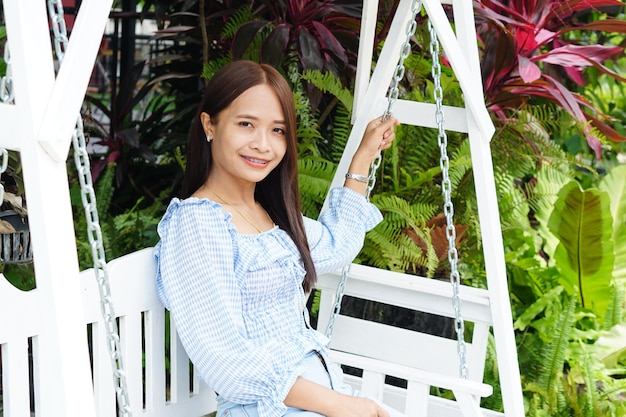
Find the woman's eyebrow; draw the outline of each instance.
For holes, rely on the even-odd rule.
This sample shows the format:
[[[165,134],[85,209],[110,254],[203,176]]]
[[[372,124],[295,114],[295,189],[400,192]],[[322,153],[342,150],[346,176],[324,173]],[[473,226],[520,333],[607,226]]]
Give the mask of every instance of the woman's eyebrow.
[[[239,118],[255,120],[259,120],[259,117],[253,115],[245,114],[241,114],[234,117]],[[286,125],[286,121],[282,120],[274,120],[273,122],[277,124],[281,124]]]

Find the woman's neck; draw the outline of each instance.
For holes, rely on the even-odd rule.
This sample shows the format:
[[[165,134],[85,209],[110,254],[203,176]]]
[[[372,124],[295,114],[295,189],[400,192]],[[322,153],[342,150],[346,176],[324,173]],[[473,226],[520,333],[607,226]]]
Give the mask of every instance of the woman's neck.
[[[257,204],[255,198],[255,188],[256,184],[251,184],[248,186],[243,186],[240,184],[233,184],[223,181],[208,179],[196,192],[194,195],[200,197],[217,197],[225,202],[232,205],[253,207]]]

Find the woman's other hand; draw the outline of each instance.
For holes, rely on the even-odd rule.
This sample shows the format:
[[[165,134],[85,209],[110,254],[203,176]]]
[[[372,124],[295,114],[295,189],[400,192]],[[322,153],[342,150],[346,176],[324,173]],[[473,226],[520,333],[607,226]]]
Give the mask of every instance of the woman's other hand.
[[[395,126],[399,125],[399,121],[393,117],[388,117],[384,122],[381,116],[368,123],[362,140],[351,162],[348,173],[355,175],[360,178],[367,178],[371,164],[377,157],[380,152],[389,148],[395,138]],[[367,182],[358,180],[353,178],[346,178],[345,186],[363,194],[365,193]]]

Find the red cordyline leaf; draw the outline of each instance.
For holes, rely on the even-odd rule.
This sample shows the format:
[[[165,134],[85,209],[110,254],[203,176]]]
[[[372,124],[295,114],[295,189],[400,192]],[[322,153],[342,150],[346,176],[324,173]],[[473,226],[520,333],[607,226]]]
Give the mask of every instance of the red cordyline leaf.
[[[583,130],[589,146],[594,152],[597,159],[601,159],[601,145],[600,141],[591,131],[586,114],[582,111],[581,106],[590,107],[590,106],[583,97],[570,91],[559,82],[550,76],[544,75],[541,80],[538,80],[531,84],[522,85],[514,83],[508,84],[506,88],[514,94],[527,95],[545,98],[556,103],[566,111],[575,120],[585,126]]]
[[[535,40],[538,44],[542,44],[542,45],[549,42],[554,39],[557,34],[554,32],[550,31],[546,29],[540,29],[538,33],[535,36]]]
[[[554,11],[555,15],[559,17],[563,17],[574,13],[580,11],[591,9],[595,9],[603,7],[620,6],[624,5],[623,1],[617,0],[569,0],[562,3],[556,7]]]
[[[524,11],[516,5],[511,5],[495,0],[484,0],[480,2],[485,4],[483,11],[493,18],[500,21],[507,20],[511,23],[528,22],[524,15]]]
[[[567,27],[562,29],[561,33],[574,30],[590,30],[607,32],[614,33],[626,33],[626,21],[622,20],[612,19],[607,19],[605,20],[600,20],[596,21],[580,26]]]
[[[525,81],[523,82],[531,83],[537,80],[541,77],[541,70],[536,64],[526,57],[518,55],[519,68],[518,66],[520,77]]]
[[[572,79],[580,85],[583,84],[580,74],[580,69],[590,66],[593,66],[602,72],[622,82],[626,82],[626,78],[604,66],[599,62],[606,60],[609,56],[623,51],[622,47],[607,47],[599,45],[591,46],[582,46],[568,45],[567,50],[578,52],[560,53],[551,53],[565,47],[558,48],[549,53],[533,58],[533,60],[539,60],[549,63],[563,66]]]
[[[538,44],[535,38],[534,27],[520,27],[515,30],[516,50],[521,53],[525,55],[529,54],[537,48]]]
[[[574,67],[565,67],[563,68],[565,72],[577,85],[582,86],[584,85],[584,80],[582,76],[582,70],[579,69]]]
[[[591,122],[594,127],[595,127],[604,135],[610,140],[614,142],[626,142],[626,137],[621,135],[614,129],[603,121],[596,117],[591,115],[587,115],[587,117]]]
[[[334,55],[341,60],[344,65],[348,64],[348,60],[345,48],[341,44],[333,34],[333,33],[328,30],[328,28],[321,23],[316,21],[312,22],[312,23],[319,36],[318,37],[323,49],[330,51]]]
[[[592,62],[601,63],[613,55],[624,50],[620,47],[611,47],[600,45],[593,45],[589,46],[579,45],[565,45],[554,49],[544,54],[532,58],[533,61],[540,61],[562,66],[579,67],[587,67],[592,65]]]
[[[508,16],[500,14],[496,12],[490,8],[484,5],[483,2],[478,2],[474,1],[474,9],[478,16],[482,16],[488,20],[492,23],[504,30],[506,29],[505,24],[515,24],[520,22]]]
[[[306,6],[307,1],[305,0],[288,0],[287,5],[287,12],[290,16],[291,18],[296,17],[300,15],[302,11]]]

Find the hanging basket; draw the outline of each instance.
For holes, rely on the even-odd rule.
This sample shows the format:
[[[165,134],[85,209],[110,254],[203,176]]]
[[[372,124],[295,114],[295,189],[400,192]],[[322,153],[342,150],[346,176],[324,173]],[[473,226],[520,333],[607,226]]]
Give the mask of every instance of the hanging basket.
[[[0,234],[0,264],[15,264],[28,263],[32,261],[32,249],[27,217],[23,217],[14,211],[0,211],[0,219],[5,221],[11,224],[16,231],[12,233],[4,233]]]

